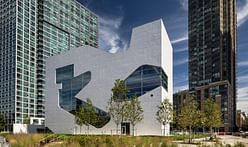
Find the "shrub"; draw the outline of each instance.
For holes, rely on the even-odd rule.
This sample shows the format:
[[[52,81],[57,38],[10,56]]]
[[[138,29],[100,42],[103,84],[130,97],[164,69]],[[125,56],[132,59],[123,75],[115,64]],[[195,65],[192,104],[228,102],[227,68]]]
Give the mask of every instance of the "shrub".
[[[14,134],[10,134],[6,136],[7,140],[9,140],[10,143],[12,147],[18,146],[19,147],[23,147],[34,146],[38,144],[39,144],[39,142],[44,136],[41,134],[16,134],[12,135]]]
[[[110,147],[114,147],[114,145],[111,139],[110,138],[106,138],[105,140],[106,146]]]
[[[177,147],[177,145],[175,144],[170,144],[162,142],[160,146],[163,147]]]
[[[79,142],[78,143],[82,146],[87,146],[91,145],[91,143],[90,138],[89,138],[85,136],[84,137],[80,137],[80,140],[78,140]]]
[[[236,147],[245,147],[245,145],[243,143],[239,142],[238,142],[233,146]]]

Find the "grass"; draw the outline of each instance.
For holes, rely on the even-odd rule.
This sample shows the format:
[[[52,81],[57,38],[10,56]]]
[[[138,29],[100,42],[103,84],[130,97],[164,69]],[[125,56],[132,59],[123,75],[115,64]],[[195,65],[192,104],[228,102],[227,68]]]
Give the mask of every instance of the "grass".
[[[136,147],[140,147],[142,146],[147,147],[151,145],[155,146],[159,146],[161,143],[161,146],[176,146],[172,144],[173,138],[171,137],[148,136],[138,136],[134,137],[130,136],[121,136],[99,135],[78,135],[56,134],[9,134],[7,135],[6,136],[7,140],[9,141],[12,147],[32,147],[40,145],[47,145],[53,147],[65,146],[66,147],[78,147],[82,146],[93,147],[125,147],[132,146],[136,145]]]
[[[150,144],[153,144],[155,146],[159,146],[160,143],[171,143],[171,138],[167,137],[149,137],[145,136],[141,137],[119,136],[101,135],[57,135],[53,134],[55,135],[49,135],[45,137],[43,141],[47,143],[47,142],[54,141],[62,141],[68,144],[74,143],[78,143],[81,146],[96,147],[94,146],[105,147],[112,147],[110,146],[117,147],[115,146],[123,147],[136,145],[137,146],[150,146]]]
[[[11,133],[9,132],[0,132],[0,136],[1,136],[5,137]]]
[[[184,137],[188,137],[187,135],[183,135],[167,136],[166,137],[160,136],[122,136],[100,135],[80,135],[58,134],[4,134],[9,141],[12,147],[35,147],[40,145],[42,146],[47,145],[44,147],[78,147],[82,146],[93,147],[133,147],[134,145],[137,147],[148,147],[152,146],[171,147],[175,147],[178,145],[171,143],[176,140],[182,140],[186,138]],[[238,143],[234,146],[237,147],[243,147],[242,143]],[[195,138],[199,138],[204,137],[203,135],[196,135]]]
[[[34,147],[38,145],[40,140],[45,136],[42,134],[18,134],[12,135],[14,134],[9,134],[7,135],[6,136],[7,140],[8,140],[12,147]]]

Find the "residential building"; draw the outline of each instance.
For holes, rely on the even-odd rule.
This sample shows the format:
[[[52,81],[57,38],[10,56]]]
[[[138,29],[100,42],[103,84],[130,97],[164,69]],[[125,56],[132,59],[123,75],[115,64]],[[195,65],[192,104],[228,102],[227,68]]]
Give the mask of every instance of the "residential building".
[[[47,57],[55,55],[70,49],[84,45],[89,45],[96,48],[98,47],[98,21],[97,16],[75,0],[58,0],[54,1],[46,0],[37,0],[38,10],[38,20],[37,35],[38,39],[37,48],[37,83],[37,117],[44,117],[44,106],[45,92],[44,94],[45,86],[45,61]]]
[[[46,96],[45,111],[46,119],[45,126],[55,133],[70,133],[72,134],[83,133],[87,132],[87,126],[82,126],[82,133],[75,121],[75,111],[85,103],[87,98],[90,98],[97,111],[97,115],[103,120],[96,124],[90,124],[90,134],[116,134],[116,129],[123,133],[129,134],[131,129],[135,130],[135,135],[160,135],[163,129],[162,124],[156,120],[156,113],[158,110],[157,106],[167,97],[172,103],[172,80],[173,76],[172,67],[172,48],[162,20],[158,20],[153,22],[134,28],[132,34],[129,49],[120,51],[114,54],[109,53],[99,49],[95,49],[89,46],[85,46],[73,49],[64,53],[48,58],[46,70]],[[144,111],[144,119],[133,128],[128,121],[124,121],[117,129],[113,120],[108,114],[107,106],[111,96],[111,90],[114,86],[115,80],[123,79],[128,89],[128,96],[131,97],[135,95],[138,96]],[[169,135],[169,125],[166,125],[165,134]]]
[[[247,117],[244,111],[243,113],[241,110],[237,110],[236,124],[240,132],[241,130],[244,131],[243,129],[246,127],[247,123]]]
[[[237,31],[236,22],[236,0],[227,0],[229,1],[221,0],[212,1],[204,0],[189,0],[188,3],[189,12],[188,19],[189,39],[188,43],[189,49],[189,90],[191,94],[195,95],[198,101],[203,102],[208,97],[219,98],[223,121],[223,124],[219,131],[234,131],[236,116],[236,29]]]
[[[54,55],[74,47],[85,45],[90,45],[94,47],[98,47],[98,43],[97,16],[95,15],[75,0],[58,0],[54,1],[46,0],[0,0],[0,66],[0,113],[4,114],[6,118],[7,124],[6,130],[13,130],[13,124],[22,124],[25,119],[32,117],[44,118],[44,109],[45,59],[49,56]]]
[[[183,105],[187,104],[187,102],[189,98],[189,91],[187,90],[182,90],[184,91],[180,91],[178,92],[173,94],[173,108],[177,116],[178,116],[179,112],[180,114],[181,109],[183,106]]]

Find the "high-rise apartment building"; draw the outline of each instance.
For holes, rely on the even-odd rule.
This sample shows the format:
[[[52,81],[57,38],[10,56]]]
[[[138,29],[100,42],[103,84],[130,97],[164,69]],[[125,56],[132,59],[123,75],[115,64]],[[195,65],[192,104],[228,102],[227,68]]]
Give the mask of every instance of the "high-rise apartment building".
[[[219,102],[222,114],[223,122],[221,129],[227,131],[232,131],[235,126],[236,106],[236,35],[236,0],[189,0],[188,4],[189,10],[188,22],[189,36],[189,89],[190,93],[195,95],[201,106],[207,97],[213,97]]]
[[[184,91],[180,91],[178,92],[173,94],[173,108],[176,115],[177,117],[181,111],[181,108],[186,104],[189,102],[189,91],[187,90],[182,90]]]
[[[45,61],[47,57],[54,55],[74,47],[85,45],[89,45],[94,47],[98,47],[98,23],[97,16],[84,7],[78,2],[75,0],[58,0],[54,1],[46,0],[0,0],[0,82],[0,112],[6,116],[7,126],[7,130],[12,130],[12,124],[18,124],[23,123],[25,119],[32,117],[44,117],[44,109]]]

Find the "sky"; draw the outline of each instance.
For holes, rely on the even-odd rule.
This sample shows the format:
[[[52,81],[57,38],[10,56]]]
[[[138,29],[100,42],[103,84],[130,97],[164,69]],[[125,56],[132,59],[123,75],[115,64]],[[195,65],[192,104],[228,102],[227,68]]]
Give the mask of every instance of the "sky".
[[[131,35],[132,28],[158,19],[162,19],[172,44],[173,48],[173,83],[174,81],[173,91],[177,92],[188,88],[188,16],[188,0],[113,0],[77,0],[80,2],[99,17],[99,48],[100,48],[111,53],[115,53],[120,50],[128,49]],[[238,22],[237,27],[237,63],[238,67],[237,72],[238,86],[237,91],[238,95],[237,104],[238,108],[248,113],[248,0],[237,0],[237,18]]]

